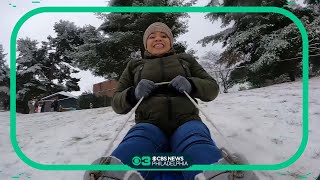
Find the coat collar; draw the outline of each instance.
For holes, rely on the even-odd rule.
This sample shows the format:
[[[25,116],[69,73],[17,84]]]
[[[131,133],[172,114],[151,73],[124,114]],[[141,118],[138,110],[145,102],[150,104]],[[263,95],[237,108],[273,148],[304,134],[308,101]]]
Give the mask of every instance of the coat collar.
[[[161,56],[157,56],[153,55],[149,52],[146,50],[144,53],[144,58],[147,59],[152,59],[164,57],[169,56],[175,54],[175,51],[172,47],[170,50]]]

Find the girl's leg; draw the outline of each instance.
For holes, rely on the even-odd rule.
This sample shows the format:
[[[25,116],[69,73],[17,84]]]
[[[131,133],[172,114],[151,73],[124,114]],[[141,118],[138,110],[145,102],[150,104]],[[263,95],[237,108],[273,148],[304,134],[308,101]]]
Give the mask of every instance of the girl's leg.
[[[181,153],[188,156],[192,159],[193,164],[213,164],[223,157],[222,156],[220,151],[215,144],[211,137],[210,133],[208,129],[204,123],[198,120],[192,120],[194,121],[189,121],[182,125],[175,131],[170,140],[170,144],[173,152],[176,153]],[[196,174],[200,173],[200,171],[183,171],[183,175],[186,180],[193,180]]]
[[[137,155],[143,154],[154,153],[159,153],[168,152],[169,147],[169,143],[167,138],[163,132],[156,126],[152,124],[148,123],[139,123],[132,127],[122,141],[118,146],[112,153],[111,156],[114,156],[121,160],[125,164],[132,164],[132,158]],[[149,172],[145,171],[140,171],[141,175],[146,179],[153,179],[154,176],[159,173],[153,171]]]

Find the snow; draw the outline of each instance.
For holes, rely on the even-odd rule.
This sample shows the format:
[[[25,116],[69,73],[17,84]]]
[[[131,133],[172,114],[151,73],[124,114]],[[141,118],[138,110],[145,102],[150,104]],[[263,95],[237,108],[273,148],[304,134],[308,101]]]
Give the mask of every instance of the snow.
[[[26,66],[22,67],[25,68],[21,71],[18,72],[22,75],[23,75],[27,73],[34,73],[38,70],[41,70],[41,66],[40,68],[39,64],[36,64],[36,65],[29,67],[24,67]]]
[[[9,95],[10,91],[9,93],[9,88],[5,86],[0,86],[0,93],[4,93],[8,95]]]
[[[279,56],[276,55],[276,52],[269,52],[262,54],[259,59],[250,66],[250,70],[251,70],[255,72],[259,71],[261,69],[266,65],[270,65],[275,61],[280,60]]]
[[[54,96],[58,94],[68,97],[73,98],[78,98],[70,93],[63,91],[60,92],[58,92],[50,95],[42,98],[42,99],[46,99]]]
[[[30,89],[25,87],[24,88],[18,91],[17,94],[17,99],[18,99],[22,98],[19,96],[24,96],[29,90],[30,92]]]
[[[235,150],[244,153],[252,164],[277,164],[285,161],[293,155],[300,145],[302,132],[302,81],[298,81],[275,85],[263,88],[220,94],[216,100],[208,103],[200,102],[200,106],[225,136]],[[106,150],[117,131],[121,132],[114,144],[113,148],[118,144],[128,130],[134,123],[131,119],[124,129],[120,129],[128,116],[115,114],[111,108],[103,108],[64,112],[57,112],[29,114],[17,114],[17,139],[22,150],[29,158],[39,163],[54,164],[89,164],[97,158],[104,155]],[[270,171],[256,171],[261,180],[277,179],[281,180],[302,179],[298,176],[309,174],[306,179],[312,179],[320,174],[320,134],[318,130],[320,126],[319,116],[320,102],[320,77],[309,79],[309,138],[306,150],[301,157],[292,165],[282,170]],[[9,118],[9,112],[0,112],[0,179],[9,179],[20,174],[22,178],[36,180],[65,180],[82,179],[84,171],[42,171],[30,167],[19,159],[11,146],[9,130],[10,123]],[[219,146],[224,146],[225,144],[210,123],[204,120],[210,129],[214,139]]]

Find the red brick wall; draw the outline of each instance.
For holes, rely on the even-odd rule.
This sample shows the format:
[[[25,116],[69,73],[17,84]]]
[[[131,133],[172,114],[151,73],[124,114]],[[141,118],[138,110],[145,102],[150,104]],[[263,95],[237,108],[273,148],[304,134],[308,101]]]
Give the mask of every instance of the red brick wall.
[[[93,85],[93,93],[97,96],[105,96],[112,97],[114,93],[116,90],[118,82],[115,80],[106,80],[108,81],[101,82]]]

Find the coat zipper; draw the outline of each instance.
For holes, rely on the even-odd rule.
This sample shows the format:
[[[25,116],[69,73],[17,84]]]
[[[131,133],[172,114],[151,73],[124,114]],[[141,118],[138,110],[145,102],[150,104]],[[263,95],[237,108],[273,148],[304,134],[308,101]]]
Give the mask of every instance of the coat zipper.
[[[168,121],[171,122],[172,122],[172,110],[171,108],[172,104],[171,99],[167,93],[166,97],[167,101],[168,113]],[[165,80],[164,65],[163,59],[161,58],[160,59],[161,76],[161,81],[164,82]]]
[[[140,82],[142,74],[142,69],[143,71],[144,64],[142,64],[142,65],[139,69],[138,80],[138,84]]]
[[[187,70],[185,64],[184,65],[181,59],[179,59],[180,64],[182,67],[184,71],[186,77],[190,77],[189,76],[187,72]]]

